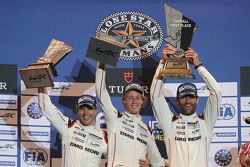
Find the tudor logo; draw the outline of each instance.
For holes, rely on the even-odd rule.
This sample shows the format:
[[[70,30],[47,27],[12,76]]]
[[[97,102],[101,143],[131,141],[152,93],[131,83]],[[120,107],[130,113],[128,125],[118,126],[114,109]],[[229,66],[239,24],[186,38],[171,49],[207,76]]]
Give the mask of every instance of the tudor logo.
[[[115,38],[116,40],[125,44],[126,48],[121,51],[120,55],[120,59],[125,60],[139,60],[150,56],[158,50],[162,44],[163,36],[162,28],[160,26],[153,18],[142,13],[134,12],[119,12],[111,15],[102,20],[102,21],[98,26],[96,32],[97,37],[102,33],[104,33]]]
[[[133,81],[133,72],[124,72],[123,75],[124,79],[128,85],[129,84]]]

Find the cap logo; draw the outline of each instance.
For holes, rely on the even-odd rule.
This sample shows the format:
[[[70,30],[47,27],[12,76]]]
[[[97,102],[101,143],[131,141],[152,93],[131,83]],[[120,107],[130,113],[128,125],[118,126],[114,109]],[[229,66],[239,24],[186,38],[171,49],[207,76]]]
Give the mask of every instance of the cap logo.
[[[181,92],[186,89],[190,89],[195,91],[195,88],[191,85],[183,85],[183,86],[179,88],[179,92]]]
[[[199,96],[197,94],[197,89],[195,85],[190,83],[183,83],[185,84],[181,84],[177,89],[177,96],[179,97],[189,94],[191,94],[195,96]]]
[[[144,92],[142,88],[139,84],[135,83],[131,83],[133,84],[130,84],[126,86],[124,91],[123,94],[123,95],[127,94],[125,93],[131,90],[135,90],[144,96]]]
[[[132,87],[136,88],[140,90],[141,90],[141,86],[140,86],[136,84],[131,84],[127,86],[126,89],[127,90],[131,88]]]
[[[80,98],[78,102],[79,103],[83,101],[88,101],[92,103],[94,103],[94,102],[93,98],[87,97],[86,96],[81,98]]]

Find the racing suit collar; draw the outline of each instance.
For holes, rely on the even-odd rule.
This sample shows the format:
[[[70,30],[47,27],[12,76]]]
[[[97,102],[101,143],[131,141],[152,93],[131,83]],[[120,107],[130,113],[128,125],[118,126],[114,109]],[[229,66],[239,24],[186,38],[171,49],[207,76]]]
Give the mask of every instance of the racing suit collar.
[[[87,130],[93,130],[95,127],[96,126],[92,124],[87,126],[82,124],[79,120],[78,123],[79,124],[81,128],[83,128]]]
[[[137,114],[132,114],[126,111],[125,110],[124,115],[125,115],[129,118],[133,120],[136,120],[141,121],[142,119],[141,115]]]
[[[194,113],[191,115],[186,115],[180,114],[181,119],[185,121],[190,121],[194,119],[196,117],[197,117],[196,111],[195,113]]]

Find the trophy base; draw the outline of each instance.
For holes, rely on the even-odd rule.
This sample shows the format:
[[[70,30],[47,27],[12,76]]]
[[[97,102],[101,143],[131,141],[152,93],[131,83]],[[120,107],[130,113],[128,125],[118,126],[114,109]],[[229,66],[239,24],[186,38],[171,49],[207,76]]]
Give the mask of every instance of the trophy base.
[[[33,88],[48,87],[52,87],[54,86],[53,79],[55,69],[53,67],[52,63],[43,63],[39,64],[30,64],[28,68],[23,69],[19,69],[19,71],[26,87],[27,88]]]
[[[101,62],[105,64],[112,65],[110,66],[116,67],[117,64],[120,57],[120,54],[122,50],[124,47],[125,46],[117,42],[108,40],[109,39],[104,39],[97,37],[91,37],[88,47],[87,51],[86,56],[87,57],[94,60]]]
[[[164,69],[162,69],[159,73],[160,76],[159,77],[163,78],[180,79],[195,79],[195,77],[192,73],[192,71],[189,64],[189,59],[185,58],[168,58],[165,63],[164,65]]]
[[[160,78],[169,79],[195,79],[195,75],[193,75],[191,70],[186,70],[170,69],[164,69],[166,70],[162,70],[159,72],[159,76]]]

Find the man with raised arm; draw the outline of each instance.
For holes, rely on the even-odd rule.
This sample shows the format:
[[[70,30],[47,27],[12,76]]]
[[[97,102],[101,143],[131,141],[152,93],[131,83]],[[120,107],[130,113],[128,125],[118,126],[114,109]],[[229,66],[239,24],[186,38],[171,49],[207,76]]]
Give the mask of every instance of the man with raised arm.
[[[142,118],[140,114],[141,108],[146,104],[146,98],[142,89],[141,86],[135,83],[130,84],[125,87],[122,98],[122,102],[124,106],[124,112],[118,112],[116,108],[112,104],[111,100],[106,88],[106,82],[105,80],[106,76],[105,65],[101,63],[97,65],[96,74],[96,91],[100,106],[105,116],[106,120],[108,135],[108,167],[116,167],[120,166],[129,167],[140,167],[144,166],[148,164],[147,159],[153,167],[158,167],[165,166],[165,163],[159,152],[153,137],[146,124],[142,122]]]
[[[196,113],[196,107],[199,101],[199,99],[196,86],[191,83],[185,83],[178,86],[177,91],[176,103],[179,107],[180,115],[172,117],[170,104],[165,99],[163,94],[164,84],[161,77],[159,77],[159,71],[163,68],[164,60],[161,60],[158,66],[151,85],[150,94],[153,111],[158,122],[163,131],[170,167],[208,167],[208,163],[209,151],[213,128],[217,118],[217,114],[220,108],[221,100],[221,89],[219,85],[213,77],[207,70],[200,61],[197,53],[193,49],[189,48],[185,53],[185,57],[188,57],[192,59],[192,63],[205,83],[210,93],[204,110],[203,114],[199,116]],[[175,49],[171,45],[167,44],[163,51],[163,56],[169,54],[175,54]]]
[[[47,93],[46,88],[38,88],[39,93],[38,96],[39,104],[42,112],[45,116],[54,126],[58,130],[62,137],[62,154],[62,167],[99,167],[101,160],[101,156],[107,152],[107,144],[106,133],[102,130],[95,126],[95,118],[97,111],[97,104],[94,96],[88,95],[83,95],[79,97],[76,106],[76,113],[79,117],[79,120],[74,120],[65,116],[59,111],[57,107],[53,105]]]

